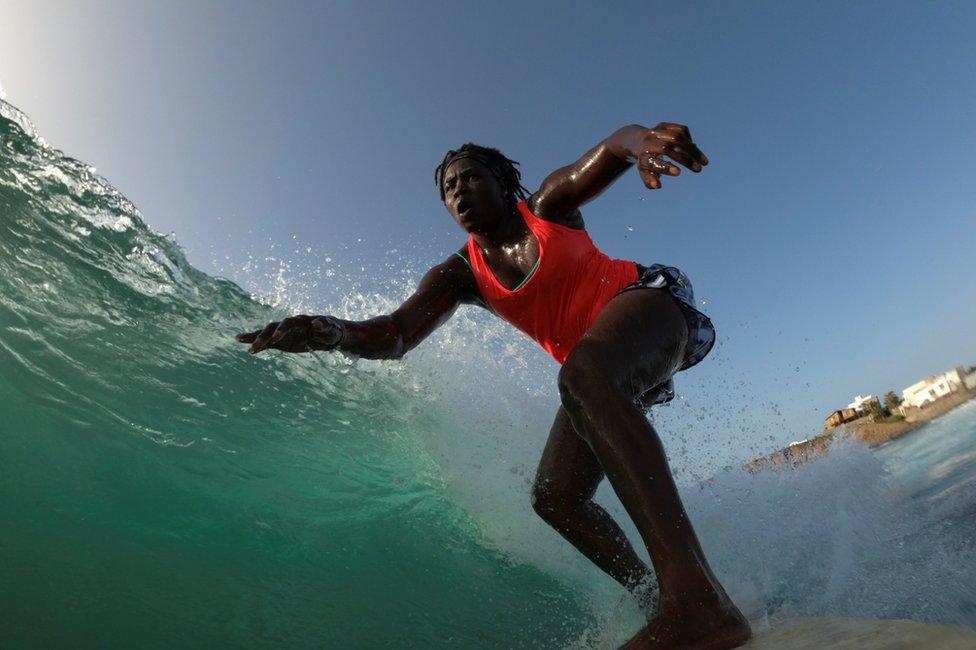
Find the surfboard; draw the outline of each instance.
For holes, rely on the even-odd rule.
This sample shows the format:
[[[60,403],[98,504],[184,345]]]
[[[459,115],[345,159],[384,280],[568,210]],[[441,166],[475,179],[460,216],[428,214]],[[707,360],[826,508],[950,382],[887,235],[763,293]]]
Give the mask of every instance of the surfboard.
[[[888,620],[815,617],[795,619],[776,624],[764,632],[760,624],[753,623],[754,638],[741,648],[752,650],[841,650],[897,650],[937,648],[941,650],[973,650],[976,646],[976,630],[964,626],[927,624],[908,620]]]

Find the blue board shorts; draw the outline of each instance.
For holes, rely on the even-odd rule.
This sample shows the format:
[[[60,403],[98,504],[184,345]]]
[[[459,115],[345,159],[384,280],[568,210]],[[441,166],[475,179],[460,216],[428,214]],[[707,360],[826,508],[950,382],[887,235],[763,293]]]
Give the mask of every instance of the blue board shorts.
[[[714,345],[716,336],[714,327],[710,319],[695,307],[694,292],[692,284],[686,275],[676,267],[659,264],[648,266],[637,264],[638,280],[622,289],[620,293],[637,289],[658,289],[668,291],[677,301],[685,317],[688,329],[688,341],[683,362],[678,370],[685,370],[695,365],[705,358]],[[639,402],[644,406],[666,403],[675,397],[673,378],[667,381],[649,390],[640,397]]]

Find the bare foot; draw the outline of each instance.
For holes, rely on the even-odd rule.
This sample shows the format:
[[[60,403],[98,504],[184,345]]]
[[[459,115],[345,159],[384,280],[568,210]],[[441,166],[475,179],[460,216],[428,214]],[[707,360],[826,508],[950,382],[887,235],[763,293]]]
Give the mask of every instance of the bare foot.
[[[751,636],[751,630],[747,620],[730,601],[706,608],[699,604],[682,608],[663,605],[660,614],[625,644],[619,650],[725,650],[743,645]]]

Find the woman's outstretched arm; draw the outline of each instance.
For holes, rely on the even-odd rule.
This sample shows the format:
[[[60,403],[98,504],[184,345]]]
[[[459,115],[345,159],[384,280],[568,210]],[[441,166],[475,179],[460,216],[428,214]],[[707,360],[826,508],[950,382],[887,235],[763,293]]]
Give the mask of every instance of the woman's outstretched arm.
[[[237,335],[236,340],[250,345],[250,353],[257,353],[269,348],[298,353],[316,350],[338,350],[360,357],[374,359],[398,359],[418,344],[451,316],[461,302],[475,302],[477,289],[470,269],[464,261],[454,255],[426,273],[415,292],[394,313],[360,321],[348,321],[329,316],[296,315],[279,322],[270,322],[262,329]]]
[[[569,218],[584,204],[596,197],[636,162],[640,176],[649,189],[661,188],[661,175],[678,176],[680,168],[664,156],[698,173],[709,161],[694,143],[686,126],[669,123],[661,123],[651,129],[635,124],[619,129],[587,152],[577,161],[554,171],[544,180],[540,188],[530,199],[530,207],[535,214],[544,219],[561,220]]]

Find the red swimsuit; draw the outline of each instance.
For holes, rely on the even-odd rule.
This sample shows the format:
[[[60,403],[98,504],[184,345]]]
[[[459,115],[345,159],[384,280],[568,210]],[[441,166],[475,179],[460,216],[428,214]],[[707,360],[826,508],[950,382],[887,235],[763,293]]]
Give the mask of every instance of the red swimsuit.
[[[635,262],[612,259],[598,250],[585,230],[571,228],[543,220],[533,214],[523,200],[517,207],[538,242],[539,258],[536,266],[519,286],[510,291],[499,283],[485,261],[479,247],[471,237],[467,244],[470,261],[481,295],[491,310],[535,340],[561,364],[604,307],[623,289],[639,279]]]

